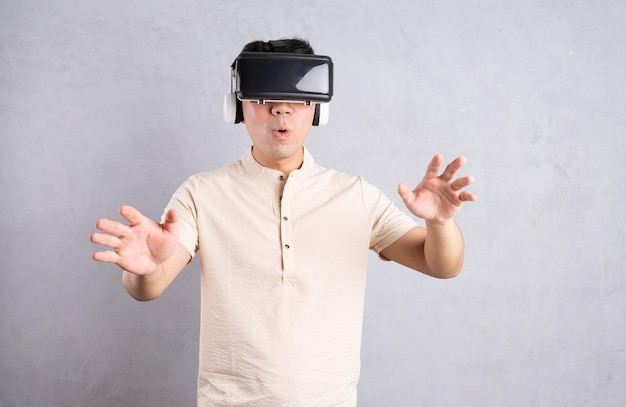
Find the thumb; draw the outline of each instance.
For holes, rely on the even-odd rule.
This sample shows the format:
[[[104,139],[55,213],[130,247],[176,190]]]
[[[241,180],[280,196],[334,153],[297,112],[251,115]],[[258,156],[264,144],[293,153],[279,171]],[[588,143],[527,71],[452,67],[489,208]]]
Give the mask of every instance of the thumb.
[[[170,210],[166,213],[164,222],[162,226],[164,230],[168,232],[173,233],[178,230],[177,229],[177,225],[176,224],[178,220],[178,215],[176,211],[174,210]]]
[[[412,191],[411,189],[406,183],[402,182],[398,185],[397,191],[398,193],[405,203],[409,201],[411,197]]]

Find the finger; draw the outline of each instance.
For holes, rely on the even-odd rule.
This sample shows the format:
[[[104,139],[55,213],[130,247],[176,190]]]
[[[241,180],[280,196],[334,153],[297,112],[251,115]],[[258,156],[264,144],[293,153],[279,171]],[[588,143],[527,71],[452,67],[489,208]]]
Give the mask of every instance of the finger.
[[[472,193],[468,191],[463,191],[459,193],[459,200],[464,202],[475,201],[477,200],[477,196]]]
[[[439,154],[436,154],[431,160],[429,164],[428,165],[425,176],[428,178],[434,178],[438,176],[440,166],[443,161],[443,156]]]
[[[108,219],[104,218],[97,221],[96,228],[104,232],[117,236],[123,236],[128,233],[129,227],[117,221],[112,219]]]
[[[397,191],[398,193],[405,203],[410,201],[411,195],[413,191],[411,189],[406,183],[403,182],[398,185]]]
[[[121,246],[121,240],[117,237],[107,233],[93,233],[90,237],[90,241],[93,243],[102,245],[116,249]]]
[[[447,182],[451,180],[460,169],[462,168],[466,161],[464,157],[458,157],[447,166],[439,178]]]
[[[126,219],[130,224],[132,226],[136,225],[142,222],[145,218],[137,209],[129,205],[125,205],[120,208],[120,215]]]
[[[177,212],[173,210],[169,210],[166,214],[164,223],[163,224],[163,229],[167,230],[169,232],[174,232],[175,230],[176,224],[178,220],[178,216]]]
[[[112,251],[100,251],[102,252],[97,252],[93,253],[92,257],[95,261],[104,262],[116,263],[119,259],[119,255],[116,252]]]
[[[458,179],[451,183],[451,188],[455,191],[457,191],[462,189],[470,185],[474,182],[474,178],[471,176],[467,176],[459,178]]]

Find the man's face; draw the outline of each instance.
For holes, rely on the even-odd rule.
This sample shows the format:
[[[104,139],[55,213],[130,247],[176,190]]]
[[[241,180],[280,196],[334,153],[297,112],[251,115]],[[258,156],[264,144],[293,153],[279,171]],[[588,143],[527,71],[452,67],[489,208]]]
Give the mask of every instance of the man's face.
[[[293,169],[297,168],[301,165],[303,157],[303,144],[312,125],[315,107],[314,103],[308,106],[302,103],[274,102],[269,102],[262,104],[250,101],[242,101],[244,122],[248,132],[253,142],[253,156],[262,166],[282,170],[286,168]]]

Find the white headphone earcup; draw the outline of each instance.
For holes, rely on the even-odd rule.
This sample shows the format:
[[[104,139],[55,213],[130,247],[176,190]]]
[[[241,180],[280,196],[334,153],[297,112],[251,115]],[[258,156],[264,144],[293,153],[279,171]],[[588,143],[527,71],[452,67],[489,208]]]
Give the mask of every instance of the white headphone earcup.
[[[329,103],[320,103],[319,106],[319,116],[317,125],[320,126],[325,125],[328,123],[329,115]]]
[[[237,103],[236,94],[234,93],[229,93],[225,95],[223,109],[223,113],[224,121],[229,124],[236,124]]]

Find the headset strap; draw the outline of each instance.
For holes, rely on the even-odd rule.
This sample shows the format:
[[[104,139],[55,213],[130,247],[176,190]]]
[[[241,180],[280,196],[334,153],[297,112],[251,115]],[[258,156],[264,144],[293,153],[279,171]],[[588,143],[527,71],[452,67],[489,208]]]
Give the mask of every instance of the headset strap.
[[[273,52],[289,52],[287,48],[287,43],[283,40],[270,40],[269,43],[272,48]]]

